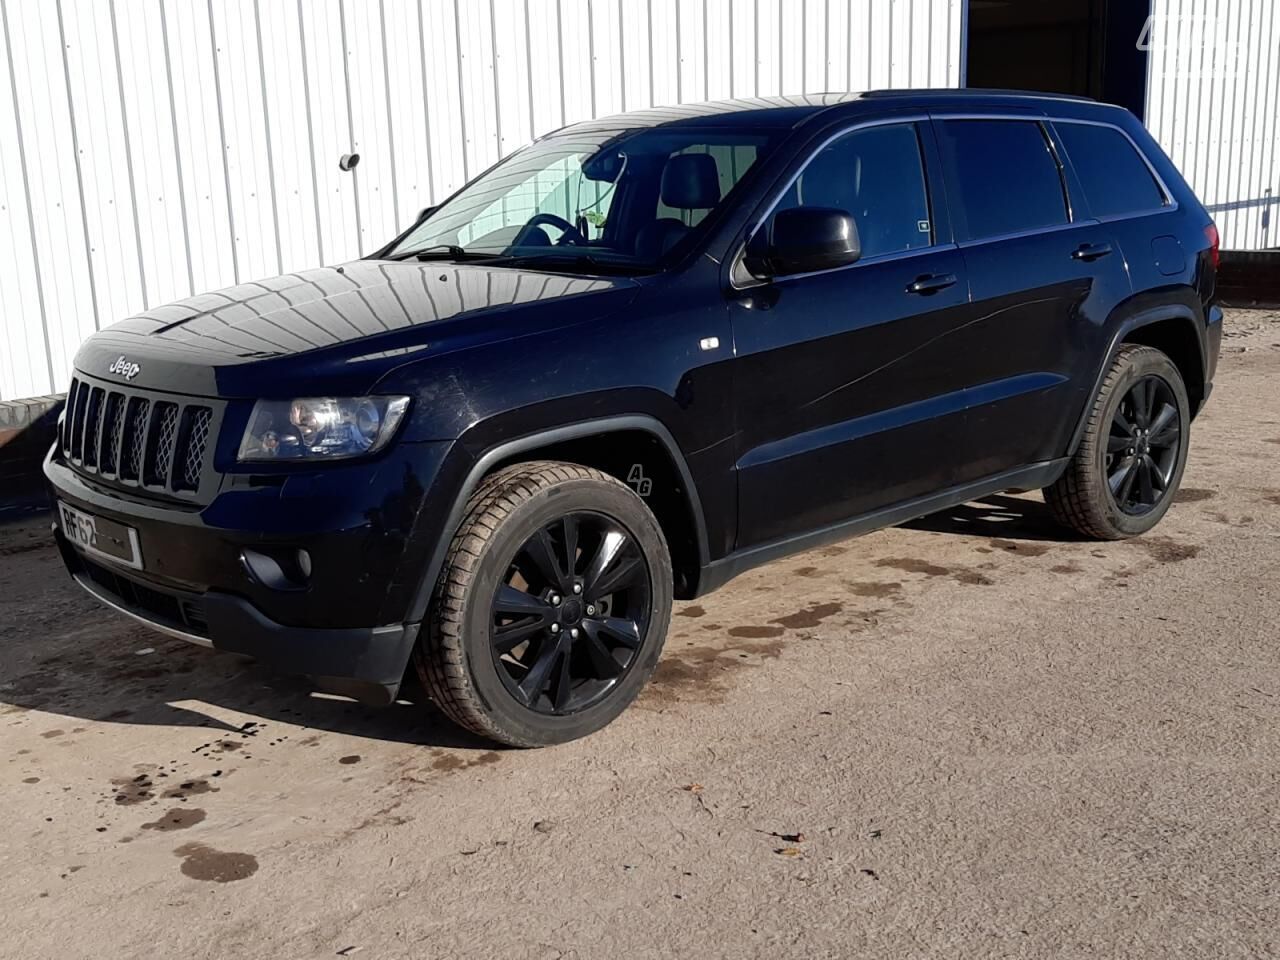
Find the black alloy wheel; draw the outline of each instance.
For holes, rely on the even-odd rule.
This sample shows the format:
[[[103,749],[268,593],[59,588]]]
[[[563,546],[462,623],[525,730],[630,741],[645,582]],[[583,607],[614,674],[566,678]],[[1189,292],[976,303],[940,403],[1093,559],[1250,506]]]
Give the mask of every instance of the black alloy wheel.
[[[1168,492],[1179,457],[1182,440],[1182,428],[1177,400],[1170,385],[1158,376],[1149,375],[1135,381],[1116,408],[1111,420],[1106,455],[1106,470],[1108,487],[1119,509],[1130,516],[1139,516],[1152,510]]]
[[[461,524],[454,535],[434,594],[432,612],[415,646],[414,661],[430,697],[446,716],[474,733],[513,747],[537,747],[561,743],[596,732],[616,719],[637,696],[656,668],[670,622],[674,573],[663,528],[642,497],[616,477],[580,464],[533,460],[500,469],[485,479],[470,497]]]
[[[592,512],[573,512],[540,528],[520,546],[492,602],[491,652],[504,686],[522,706],[539,713],[561,715],[576,713],[607,696],[634,661],[647,635],[651,591],[649,565],[634,536],[614,519]]]
[[[1189,447],[1192,406],[1182,374],[1167,354],[1146,344],[1124,344],[1116,351],[1087,413],[1078,440],[1060,476],[1044,490],[1046,502],[1057,521],[1087,537],[1113,541],[1142,534],[1156,525],[1171,506],[1185,469]]]

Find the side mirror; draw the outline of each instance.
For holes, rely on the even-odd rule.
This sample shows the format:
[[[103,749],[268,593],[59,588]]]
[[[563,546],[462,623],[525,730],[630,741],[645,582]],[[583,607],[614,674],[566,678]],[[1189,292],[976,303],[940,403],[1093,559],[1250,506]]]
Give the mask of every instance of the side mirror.
[[[415,221],[415,226],[421,223],[430,217],[439,207],[438,205],[424,207],[419,213]]]
[[[758,232],[748,244],[743,263],[751,273],[762,278],[799,274],[843,266],[856,262],[860,256],[860,243],[855,220],[846,210],[823,207],[798,207],[776,212],[770,225]]]

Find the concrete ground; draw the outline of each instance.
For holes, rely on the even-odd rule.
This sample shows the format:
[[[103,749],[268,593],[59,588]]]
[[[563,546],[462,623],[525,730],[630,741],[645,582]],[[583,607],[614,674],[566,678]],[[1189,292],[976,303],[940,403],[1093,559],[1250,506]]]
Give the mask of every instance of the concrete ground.
[[[420,705],[371,712],[245,663],[155,635],[99,608],[66,581],[40,517],[0,529],[0,955],[8,957],[643,957],[1260,957],[1280,952],[1280,329],[1280,315],[1232,313],[1215,395],[1196,428],[1179,502],[1154,534],[1128,543],[1080,543],[1053,527],[1038,496],[996,497],[903,527],[772,564],[694,605],[680,604],[655,682],[620,722],[586,741],[537,752],[497,751],[460,734]]]

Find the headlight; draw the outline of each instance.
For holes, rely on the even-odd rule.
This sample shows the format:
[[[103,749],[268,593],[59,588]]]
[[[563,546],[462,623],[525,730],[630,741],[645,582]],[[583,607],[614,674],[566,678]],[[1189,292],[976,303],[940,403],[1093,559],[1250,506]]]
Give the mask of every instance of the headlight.
[[[239,461],[256,461],[351,458],[374,452],[385,446],[394,435],[408,407],[409,398],[403,396],[354,398],[305,398],[288,401],[263,400],[256,403],[243,436],[238,455]]]

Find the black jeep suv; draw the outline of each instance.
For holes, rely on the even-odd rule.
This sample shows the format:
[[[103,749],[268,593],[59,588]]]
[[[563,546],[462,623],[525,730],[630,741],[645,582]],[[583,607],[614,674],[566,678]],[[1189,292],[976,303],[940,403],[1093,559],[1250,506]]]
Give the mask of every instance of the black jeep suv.
[[[73,577],[101,601],[172,635],[259,658],[371,703],[394,699],[410,658],[443,712],[477,733],[522,747],[563,741],[602,728],[636,696],[660,657],[673,598],[695,598],[755,564],[1000,491],[1041,489],[1058,519],[1091,538],[1122,538],[1148,531],[1167,510],[1186,463],[1190,424],[1210,392],[1223,324],[1213,293],[1219,242],[1209,215],[1132,114],[1084,100],[978,91],[917,91],[680,106],[576,124],[543,138],[495,165],[369,258],[200,295],[121,322],[91,337],[79,351],[59,439],[44,465],[57,505],[56,537]]]

